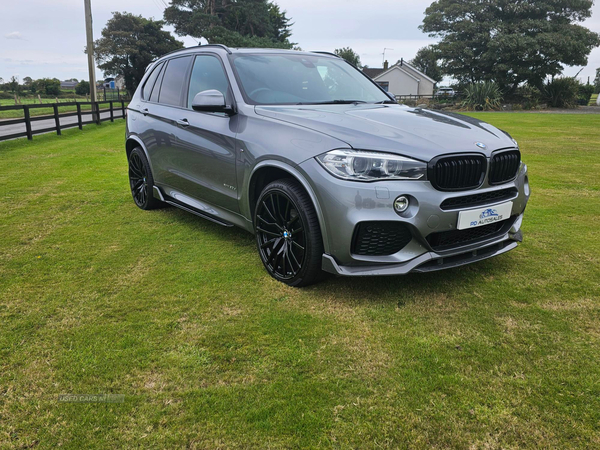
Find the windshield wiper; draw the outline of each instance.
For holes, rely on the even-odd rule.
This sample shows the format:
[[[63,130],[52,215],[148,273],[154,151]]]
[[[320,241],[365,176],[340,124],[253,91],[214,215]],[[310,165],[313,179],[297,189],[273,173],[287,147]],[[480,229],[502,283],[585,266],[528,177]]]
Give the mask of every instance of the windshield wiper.
[[[297,105],[315,105],[320,104],[318,105],[331,104],[352,104],[363,103],[367,103],[366,101],[358,100],[347,100],[337,99],[335,100],[331,100],[320,102],[297,103]]]

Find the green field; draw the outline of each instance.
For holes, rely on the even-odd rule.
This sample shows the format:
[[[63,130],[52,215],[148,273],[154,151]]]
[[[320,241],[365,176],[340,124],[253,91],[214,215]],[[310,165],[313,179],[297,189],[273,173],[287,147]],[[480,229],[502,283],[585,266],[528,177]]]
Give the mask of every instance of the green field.
[[[292,289],[271,279],[261,266],[252,236],[240,230],[223,228],[173,208],[147,212],[135,208],[128,189],[123,121],[63,131],[63,136],[47,135],[0,143],[0,326],[0,448],[346,448],[599,448],[600,436],[600,115],[564,115],[488,113],[476,115],[510,132],[518,140],[530,172],[532,196],[525,215],[523,245],[510,253],[475,264],[442,272],[401,277],[358,279],[332,278],[307,289]],[[58,394],[106,394],[124,394],[124,403],[60,403]]]

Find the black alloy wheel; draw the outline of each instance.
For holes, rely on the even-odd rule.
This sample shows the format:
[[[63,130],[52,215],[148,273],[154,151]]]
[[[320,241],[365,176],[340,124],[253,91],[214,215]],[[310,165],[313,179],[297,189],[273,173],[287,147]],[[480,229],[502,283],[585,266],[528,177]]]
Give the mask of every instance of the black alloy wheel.
[[[146,210],[157,208],[161,205],[161,202],[153,197],[153,178],[150,169],[149,164],[143,151],[140,147],[136,147],[131,153],[129,157],[129,178],[131,191],[135,204],[140,208]]]
[[[269,273],[276,279],[292,286],[304,286],[317,281],[321,272],[320,267],[323,250],[320,230],[315,212],[309,197],[296,181],[286,179],[273,182],[264,189],[257,203],[255,218],[255,227],[258,249],[262,262]]]

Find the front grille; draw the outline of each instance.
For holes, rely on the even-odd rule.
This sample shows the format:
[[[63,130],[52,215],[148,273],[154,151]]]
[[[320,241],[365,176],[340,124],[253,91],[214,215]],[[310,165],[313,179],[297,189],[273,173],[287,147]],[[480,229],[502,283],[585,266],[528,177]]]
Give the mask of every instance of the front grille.
[[[403,248],[411,241],[412,237],[411,233],[407,225],[401,222],[387,221],[376,221],[371,222],[361,222],[356,226],[352,242],[352,253],[359,255],[380,256],[393,254],[399,251]]]
[[[500,236],[508,231],[515,221],[516,215],[507,220],[478,227],[461,230],[455,230],[433,233],[427,236],[426,239],[434,251],[438,251],[471,244],[498,236]]]
[[[490,184],[500,184],[511,180],[516,177],[520,165],[521,157],[519,150],[510,150],[493,153],[490,163],[490,170],[488,179]]]
[[[512,199],[517,196],[518,192],[517,188],[508,188],[499,190],[457,197],[448,198],[441,203],[440,208],[443,210],[462,208],[469,208]]]
[[[487,160],[483,155],[475,154],[462,154],[458,155],[443,156],[435,158],[428,164],[428,178],[434,187],[439,190],[446,191],[454,191],[472,189],[479,187],[482,183],[485,177],[487,166]]]

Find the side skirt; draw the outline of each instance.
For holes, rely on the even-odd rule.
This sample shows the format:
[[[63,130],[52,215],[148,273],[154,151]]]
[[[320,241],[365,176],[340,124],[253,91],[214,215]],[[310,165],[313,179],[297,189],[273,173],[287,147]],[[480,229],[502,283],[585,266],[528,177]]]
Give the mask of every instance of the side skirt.
[[[233,224],[222,219],[211,215],[197,209],[190,205],[186,204],[171,197],[167,195],[163,195],[159,188],[155,185],[153,188],[153,196],[158,199],[166,203],[179,208],[185,211],[193,214],[217,224],[226,227],[233,227]]]

